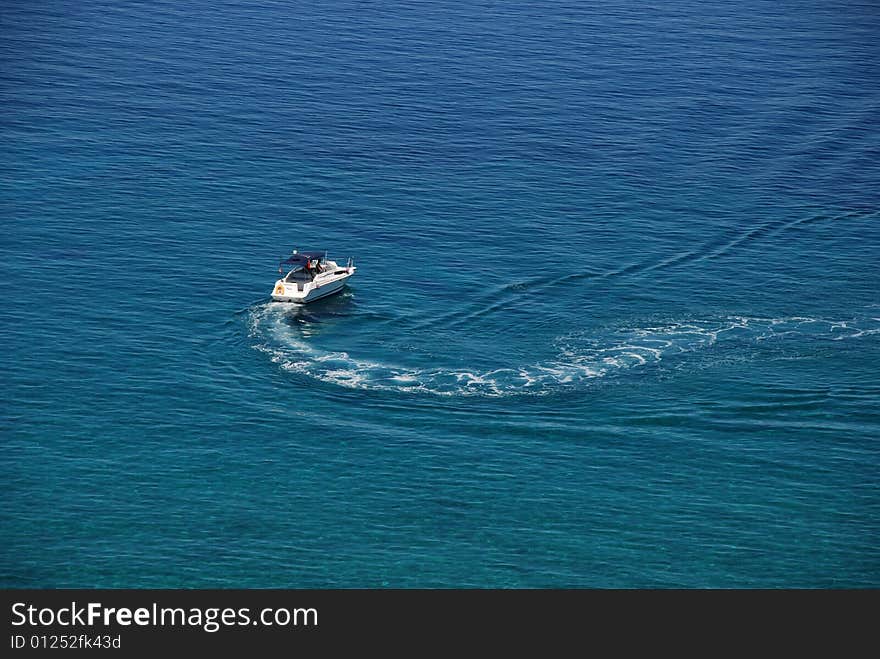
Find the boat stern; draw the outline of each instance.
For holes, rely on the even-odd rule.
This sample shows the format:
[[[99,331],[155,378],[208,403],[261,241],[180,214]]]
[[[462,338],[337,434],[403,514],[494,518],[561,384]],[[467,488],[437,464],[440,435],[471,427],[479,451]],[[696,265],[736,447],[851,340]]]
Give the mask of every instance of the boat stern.
[[[283,279],[279,279],[275,283],[271,296],[274,301],[281,302],[301,302],[308,296],[308,291],[299,291],[296,283],[286,283]]]

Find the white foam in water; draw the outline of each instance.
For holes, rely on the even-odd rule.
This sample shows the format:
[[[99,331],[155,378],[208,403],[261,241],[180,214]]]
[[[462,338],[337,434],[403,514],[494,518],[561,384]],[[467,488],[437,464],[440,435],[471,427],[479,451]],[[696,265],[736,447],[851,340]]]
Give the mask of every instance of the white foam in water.
[[[546,394],[560,389],[580,386],[607,376],[651,367],[667,359],[707,349],[722,341],[741,342],[747,344],[800,337],[838,341],[880,334],[880,318],[870,317],[836,320],[797,316],[773,318],[733,316],[718,320],[697,320],[640,327],[622,327],[573,333],[556,339],[557,355],[547,361],[479,372],[464,368],[417,368],[353,358],[346,352],[323,350],[302,338],[308,334],[284,322],[290,306],[274,303],[254,307],[249,315],[250,335],[256,342],[254,346],[287,371],[347,388],[422,393],[449,396],[502,396],[520,394]]]

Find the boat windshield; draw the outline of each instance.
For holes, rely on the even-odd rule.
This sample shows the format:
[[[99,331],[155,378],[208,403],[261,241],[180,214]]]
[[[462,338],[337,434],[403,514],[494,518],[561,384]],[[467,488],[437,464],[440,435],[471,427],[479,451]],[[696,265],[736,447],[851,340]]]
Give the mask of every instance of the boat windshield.
[[[308,282],[312,281],[312,276],[308,273],[301,269],[291,271],[285,278],[284,281],[287,282]]]

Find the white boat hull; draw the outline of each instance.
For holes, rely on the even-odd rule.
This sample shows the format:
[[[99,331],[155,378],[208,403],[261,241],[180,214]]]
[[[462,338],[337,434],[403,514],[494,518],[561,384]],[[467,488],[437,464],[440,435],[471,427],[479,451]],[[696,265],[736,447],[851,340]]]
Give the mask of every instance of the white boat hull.
[[[274,301],[281,302],[306,303],[327,297],[341,291],[345,286],[347,279],[353,275],[356,269],[354,266],[342,269],[338,269],[334,272],[319,275],[313,281],[302,284],[294,282],[290,283],[280,279],[276,281],[271,297]]]

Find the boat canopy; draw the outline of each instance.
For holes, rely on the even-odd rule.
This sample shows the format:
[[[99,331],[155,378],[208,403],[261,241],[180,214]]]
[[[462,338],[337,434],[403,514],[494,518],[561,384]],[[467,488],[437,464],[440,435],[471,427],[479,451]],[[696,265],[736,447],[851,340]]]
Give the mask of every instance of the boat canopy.
[[[326,251],[301,251],[293,254],[285,260],[282,260],[280,265],[285,266],[304,266],[310,261],[324,258],[326,255]]]

